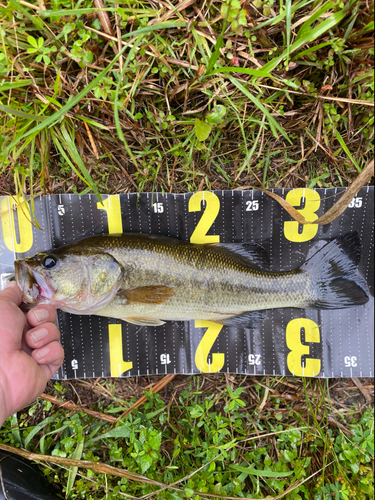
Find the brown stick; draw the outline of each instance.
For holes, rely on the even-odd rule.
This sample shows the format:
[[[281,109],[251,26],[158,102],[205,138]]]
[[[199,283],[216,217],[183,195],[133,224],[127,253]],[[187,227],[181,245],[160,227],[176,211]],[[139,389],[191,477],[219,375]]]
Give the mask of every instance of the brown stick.
[[[24,449],[17,448],[1,443],[0,444],[0,449],[4,451],[18,455],[28,460],[40,462],[48,462],[69,467],[72,466],[92,470],[99,473],[108,474],[126,478],[130,480],[137,481],[153,485],[164,486],[164,484],[153,480],[139,474],[134,473],[105,464],[97,462],[82,460],[78,460],[53,456],[38,454],[30,452]]]
[[[152,387],[153,394],[158,392],[170,382],[175,378],[175,374],[169,374],[164,377]],[[117,421],[118,421],[129,413],[134,409],[140,406],[146,402],[147,398],[143,396],[131,406],[122,413],[117,419]]]
[[[102,25],[104,32],[109,35],[113,36],[113,33],[108,14],[106,11],[98,11],[100,12],[96,12],[96,14],[100,21]],[[104,5],[103,0],[94,0],[94,7],[96,8],[103,9]]]
[[[308,221],[288,202],[286,200],[275,193],[259,188],[257,188],[274,199],[297,221],[302,224],[312,224],[325,225],[330,223],[333,221],[343,213],[352,199],[358,192],[374,175],[374,160],[371,160],[364,169],[341,196],[338,202],[337,202],[325,213],[320,217],[314,221]]]
[[[117,421],[116,418],[97,411],[91,410],[81,406],[68,401],[59,401],[56,397],[43,393],[40,397],[43,399],[63,408],[74,411],[82,411],[94,417],[108,422],[114,425]]]
[[[354,378],[353,376],[352,380],[357,387],[365,398],[368,403],[369,401],[369,404],[372,400],[371,396],[369,392],[361,382],[358,378]]]

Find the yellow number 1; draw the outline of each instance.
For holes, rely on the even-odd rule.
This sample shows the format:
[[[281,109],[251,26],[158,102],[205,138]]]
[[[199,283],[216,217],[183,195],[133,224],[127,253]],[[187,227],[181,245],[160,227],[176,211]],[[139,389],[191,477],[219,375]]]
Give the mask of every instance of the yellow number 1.
[[[304,318],[298,318],[289,322],[286,329],[286,339],[287,347],[292,351],[288,354],[287,361],[288,369],[296,376],[300,376],[311,377],[316,376],[320,373],[321,367],[321,360],[313,358],[306,358],[305,366],[302,366],[302,355],[310,355],[310,347],[301,343],[301,329],[304,328],[305,332],[305,342],[320,343],[320,333],[318,325],[312,320]]]
[[[132,369],[134,364],[131,362],[125,362],[123,359],[122,326],[119,324],[111,324],[108,326],[109,330],[109,339],[110,357],[110,361],[111,377],[120,377],[122,373]]]
[[[108,230],[109,234],[121,234],[123,231],[121,212],[120,198],[119,195],[110,195],[104,200],[102,205],[99,201],[97,204],[97,208],[100,210],[105,210],[107,214],[108,226]]]

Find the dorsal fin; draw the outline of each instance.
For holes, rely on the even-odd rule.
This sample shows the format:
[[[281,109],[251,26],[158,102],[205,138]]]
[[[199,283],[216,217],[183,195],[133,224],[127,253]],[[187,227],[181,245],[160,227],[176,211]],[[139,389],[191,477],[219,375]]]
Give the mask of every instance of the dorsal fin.
[[[260,270],[269,270],[270,264],[270,260],[268,255],[264,248],[258,244],[254,242],[249,242],[247,243],[219,243],[211,244],[222,252],[235,258],[243,262],[244,265]]]

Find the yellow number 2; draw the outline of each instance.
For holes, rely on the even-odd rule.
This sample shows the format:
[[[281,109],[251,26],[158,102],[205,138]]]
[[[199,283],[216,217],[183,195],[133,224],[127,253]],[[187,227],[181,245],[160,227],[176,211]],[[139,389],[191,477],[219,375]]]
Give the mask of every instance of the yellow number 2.
[[[318,325],[312,320],[304,318],[298,318],[289,322],[286,329],[286,343],[291,352],[287,355],[287,365],[289,370],[296,376],[302,376],[311,377],[316,376],[320,373],[321,367],[321,360],[313,358],[306,358],[305,366],[302,366],[302,355],[310,355],[310,346],[301,343],[301,329],[304,328],[305,332],[305,342],[320,343],[320,333]]]
[[[285,200],[295,207],[300,206],[303,199],[305,200],[305,207],[297,211],[308,221],[315,221],[318,217],[316,213],[320,206],[320,197],[319,193],[311,189],[298,188],[288,192]],[[284,224],[284,235],[289,241],[296,242],[303,242],[311,240],[316,234],[318,230],[318,225],[311,224],[303,225],[301,234],[299,231],[300,224],[296,221],[286,221]]]
[[[220,200],[214,193],[199,191],[192,195],[189,200],[189,212],[201,211],[202,207],[202,201],[206,201],[206,208],[193,233],[189,241],[196,244],[215,243],[220,242],[220,235],[207,235],[207,233],[214,222],[220,210]]]
[[[109,195],[104,201],[103,199],[103,204],[99,202],[97,204],[97,208],[101,210],[105,210],[107,214],[108,226],[108,230],[109,234],[121,234],[123,231],[121,212],[120,198],[119,195]]]
[[[208,356],[214,343],[223,327],[224,326],[210,321],[196,320],[195,323],[195,328],[207,328],[207,329],[197,348],[195,355],[195,363],[197,368],[202,372],[211,373],[220,371],[224,365],[225,361],[225,355],[222,353],[212,353],[212,363],[208,363]]]
[[[110,360],[110,368],[112,377],[119,377],[125,372],[133,368],[133,362],[126,362],[123,360],[122,327],[120,324],[111,324],[108,326],[109,330],[109,338]]]
[[[9,200],[11,204],[13,204],[12,197],[4,197],[0,205],[1,223],[2,225],[3,237],[5,244],[10,251],[14,251],[17,253],[24,253],[29,251],[33,244],[33,234],[29,204],[21,199],[16,197],[14,200],[17,210],[17,214],[19,234],[19,240],[17,242],[14,212],[9,205]]]

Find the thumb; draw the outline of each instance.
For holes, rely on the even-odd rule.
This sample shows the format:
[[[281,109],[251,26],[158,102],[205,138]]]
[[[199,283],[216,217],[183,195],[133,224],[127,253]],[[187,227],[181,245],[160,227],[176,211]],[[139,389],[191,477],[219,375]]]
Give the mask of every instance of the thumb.
[[[1,343],[0,348],[20,349],[23,331],[25,324],[25,317],[24,315],[18,306],[22,301],[22,295],[18,286],[14,281],[7,284],[4,290],[0,291],[0,333]]]
[[[22,294],[20,289],[15,281],[12,281],[8,283],[7,284],[3,291],[2,289],[0,292],[0,300],[6,301],[8,302],[12,302],[18,306],[21,304],[22,300]]]

